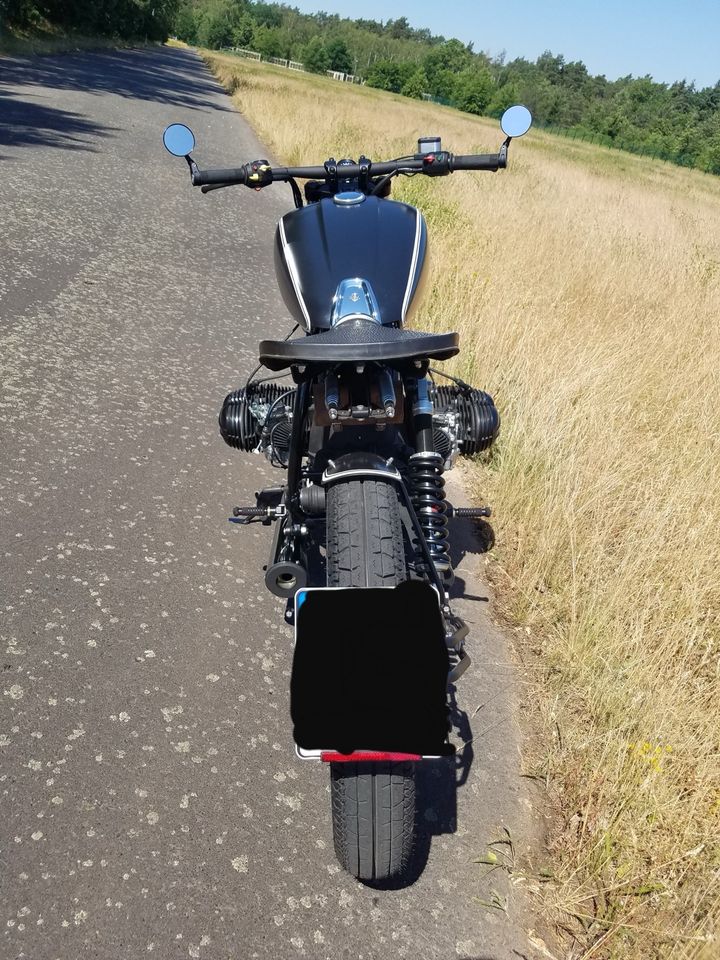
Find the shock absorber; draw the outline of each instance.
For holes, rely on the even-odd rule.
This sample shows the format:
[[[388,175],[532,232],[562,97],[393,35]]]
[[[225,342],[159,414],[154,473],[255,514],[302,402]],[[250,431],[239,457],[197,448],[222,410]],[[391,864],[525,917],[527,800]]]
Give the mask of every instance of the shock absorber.
[[[450,584],[454,578],[448,549],[447,506],[444,490],[443,456],[433,450],[432,429],[432,402],[429,396],[427,379],[418,379],[413,407],[413,418],[418,452],[410,456],[408,463],[410,497],[414,507],[433,562],[441,577]]]
[[[330,419],[334,421],[338,418],[339,396],[339,386],[337,377],[334,373],[330,372],[326,375],[325,382],[325,399],[326,405]]]
[[[381,368],[378,372],[377,381],[381,402],[387,417],[395,417],[395,390],[391,374],[387,368]]]

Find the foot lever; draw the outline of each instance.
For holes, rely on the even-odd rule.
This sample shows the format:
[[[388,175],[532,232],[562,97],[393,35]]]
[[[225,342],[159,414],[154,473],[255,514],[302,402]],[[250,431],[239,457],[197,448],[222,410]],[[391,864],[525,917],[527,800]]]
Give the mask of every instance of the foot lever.
[[[450,662],[454,664],[448,674],[448,685],[454,684],[464,673],[471,664],[471,660],[468,654],[463,650],[457,651],[450,651]]]

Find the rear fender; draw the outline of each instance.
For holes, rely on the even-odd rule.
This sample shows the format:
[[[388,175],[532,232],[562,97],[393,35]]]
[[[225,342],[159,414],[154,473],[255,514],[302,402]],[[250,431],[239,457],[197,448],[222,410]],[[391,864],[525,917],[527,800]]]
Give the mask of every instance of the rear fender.
[[[354,451],[343,454],[334,460],[329,460],[320,482],[326,486],[338,481],[367,476],[390,481],[397,483],[404,487],[403,481],[400,473],[392,463],[392,457],[389,461],[376,454],[359,451]]]

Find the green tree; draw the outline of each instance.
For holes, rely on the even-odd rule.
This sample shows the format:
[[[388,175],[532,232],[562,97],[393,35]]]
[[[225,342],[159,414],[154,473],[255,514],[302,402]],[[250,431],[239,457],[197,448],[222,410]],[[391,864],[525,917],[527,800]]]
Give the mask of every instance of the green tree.
[[[231,46],[233,38],[233,29],[234,23],[233,10],[229,3],[221,2],[208,7],[203,14],[197,26],[197,42],[202,46],[216,49]]]
[[[252,16],[256,23],[269,27],[279,27],[282,22],[283,13],[281,7],[275,3],[255,2],[251,4]]]
[[[373,20],[367,20],[362,18],[355,21],[356,26],[361,30],[369,32],[380,36],[383,32],[383,24]]]
[[[557,56],[553,55],[551,51],[547,50],[537,58],[536,65],[538,72],[551,83],[560,83],[565,62],[563,55]]]
[[[366,78],[367,85],[373,87],[399,93],[412,74],[416,71],[413,64],[387,60],[378,60],[373,65]]]
[[[239,48],[247,48],[252,44],[255,26],[254,22],[248,14],[243,14],[235,23],[232,29],[232,45]]]
[[[428,78],[429,90],[433,95],[453,100],[456,76],[464,69],[472,64],[473,58],[467,47],[458,40],[452,39],[440,45],[431,48],[424,58],[423,63],[424,70]]]
[[[406,81],[403,85],[400,92],[405,96],[416,99],[422,99],[422,95],[428,91],[428,80],[423,68],[417,68]]]
[[[583,63],[578,61],[563,64],[561,71],[561,81],[562,85],[568,88],[579,91],[583,89],[590,79],[587,68]]]
[[[492,97],[494,90],[494,81],[488,70],[468,67],[458,76],[455,86],[453,104],[465,112],[476,114],[484,113]]]
[[[277,28],[272,28],[262,24],[254,26],[252,36],[251,45],[252,49],[260,53],[264,57],[271,57],[287,59],[287,53],[281,37],[280,32]]]
[[[406,17],[401,17],[396,20],[388,20],[385,26],[385,30],[395,39],[408,39],[412,38],[414,31],[410,26]]]
[[[509,82],[500,87],[496,88],[486,108],[487,114],[491,116],[500,117],[507,108],[521,101],[516,84],[512,82]]]
[[[720,118],[717,125],[718,127],[718,133],[710,140],[706,142],[699,158],[699,165],[704,169],[711,173],[720,174]]]
[[[176,15],[173,26],[173,31],[178,38],[186,43],[193,44],[197,43],[197,24],[194,9],[191,3],[187,2],[180,6]]]
[[[0,0],[0,23],[7,23],[14,26],[23,27],[29,26],[40,20],[42,16],[41,5],[33,0]]]
[[[341,38],[337,37],[329,40],[325,46],[329,59],[330,64],[329,69],[345,73],[352,73],[352,60],[346,42]]]
[[[306,70],[313,73],[324,74],[330,67],[330,57],[324,44],[319,36],[314,36],[302,50],[301,58]]]

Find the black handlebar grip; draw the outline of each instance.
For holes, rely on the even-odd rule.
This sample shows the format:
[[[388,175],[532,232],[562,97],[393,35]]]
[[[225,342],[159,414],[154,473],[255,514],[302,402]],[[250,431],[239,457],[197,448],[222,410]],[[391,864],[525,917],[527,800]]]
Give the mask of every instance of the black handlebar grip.
[[[450,162],[450,167],[451,171],[467,170],[488,171],[494,172],[498,170],[500,166],[500,158],[498,154],[492,154],[488,155],[455,155]]]
[[[245,184],[247,173],[245,166],[240,168],[201,170],[197,170],[193,172],[192,183],[196,186],[200,186],[210,184]]]

